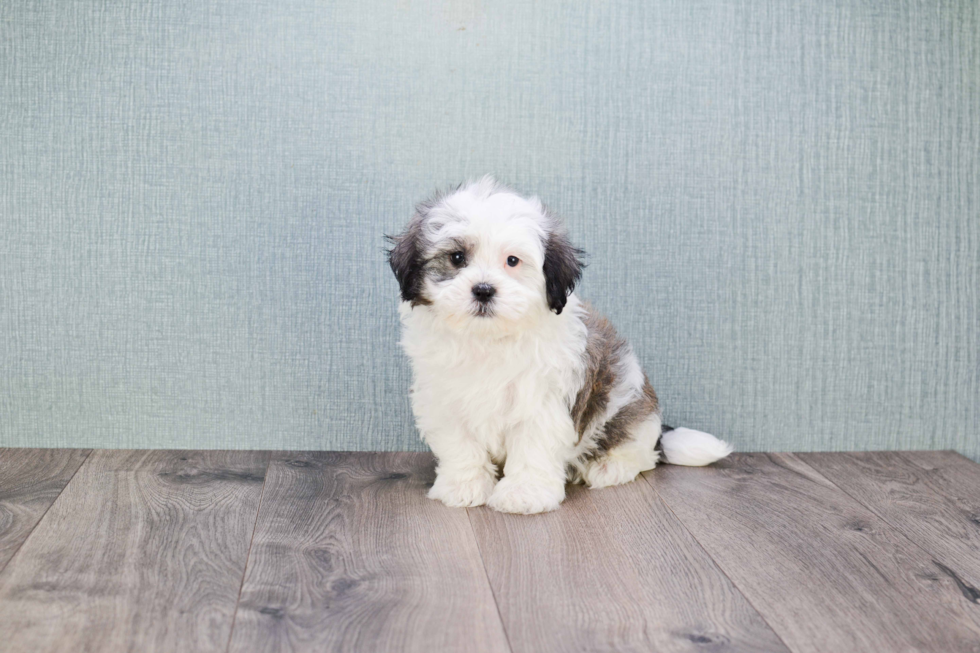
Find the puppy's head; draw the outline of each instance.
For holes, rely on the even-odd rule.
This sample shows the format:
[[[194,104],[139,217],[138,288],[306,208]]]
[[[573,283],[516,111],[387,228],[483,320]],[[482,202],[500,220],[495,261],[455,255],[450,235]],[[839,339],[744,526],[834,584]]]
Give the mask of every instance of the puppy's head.
[[[393,246],[389,252],[389,262],[400,286],[402,300],[414,306],[425,306],[452,327],[493,332],[511,332],[553,313],[560,314],[582,271],[581,251],[571,245],[559,220],[549,214],[537,197],[526,199],[486,177],[420,204],[405,231],[391,240]]]

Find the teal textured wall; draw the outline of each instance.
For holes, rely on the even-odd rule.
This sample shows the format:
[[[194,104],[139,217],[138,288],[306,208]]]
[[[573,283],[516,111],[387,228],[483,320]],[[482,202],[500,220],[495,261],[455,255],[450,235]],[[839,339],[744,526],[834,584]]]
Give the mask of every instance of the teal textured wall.
[[[489,172],[526,193],[537,193],[569,222],[571,234],[592,255],[580,293],[606,312],[634,344],[662,398],[667,421],[713,431],[745,450],[954,448],[980,458],[980,7],[976,2],[744,1],[454,2],[266,0],[67,2],[4,0],[0,13],[0,446],[36,446],[420,449],[407,404],[408,366],[397,348],[396,285],[384,262],[382,233],[397,230],[431,189]]]

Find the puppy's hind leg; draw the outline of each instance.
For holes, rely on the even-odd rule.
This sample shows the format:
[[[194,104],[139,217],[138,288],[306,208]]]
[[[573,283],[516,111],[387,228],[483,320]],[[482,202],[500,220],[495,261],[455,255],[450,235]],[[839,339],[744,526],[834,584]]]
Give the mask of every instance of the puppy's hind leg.
[[[630,439],[619,444],[586,463],[583,473],[583,479],[591,489],[596,489],[623,484],[632,481],[642,472],[654,468],[659,460],[659,452],[656,448],[657,442],[661,434],[661,421],[659,415],[653,414],[633,428]]]

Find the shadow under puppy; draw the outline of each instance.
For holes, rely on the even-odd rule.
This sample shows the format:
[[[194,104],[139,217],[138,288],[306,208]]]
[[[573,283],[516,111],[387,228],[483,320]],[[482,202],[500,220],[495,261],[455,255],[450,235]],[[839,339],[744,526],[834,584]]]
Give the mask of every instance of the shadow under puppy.
[[[488,505],[504,512],[535,513],[557,509],[564,498],[567,479],[597,488],[625,483],[655,466],[662,450],[667,463],[702,466],[727,456],[732,447],[708,434],[688,429],[664,430],[657,397],[629,344],[619,338],[611,324],[572,292],[582,273],[581,251],[571,244],[560,221],[545,209],[538,197],[524,198],[487,177],[421,203],[403,234],[393,238],[388,258],[401,290],[402,345],[413,364],[412,406],[419,430],[437,458],[437,476],[428,496],[453,507]]]

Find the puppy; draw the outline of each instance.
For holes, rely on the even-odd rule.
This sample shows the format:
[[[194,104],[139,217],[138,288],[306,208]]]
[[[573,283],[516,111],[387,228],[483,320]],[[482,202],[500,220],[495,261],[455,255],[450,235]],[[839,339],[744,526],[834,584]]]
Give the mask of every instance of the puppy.
[[[437,457],[437,478],[427,496],[454,507],[487,505],[499,511],[527,514],[555,510],[564,499],[566,481],[583,482],[594,489],[621,484],[654,467],[663,453],[668,463],[703,466],[729,455],[732,447],[708,434],[688,429],[664,430],[658,399],[629,344],[622,340],[608,321],[572,292],[583,271],[582,252],[571,244],[560,221],[545,209],[538,197],[524,198],[487,177],[419,204],[404,233],[390,239],[389,262],[401,288],[402,346],[413,363],[412,407],[421,436]]]

